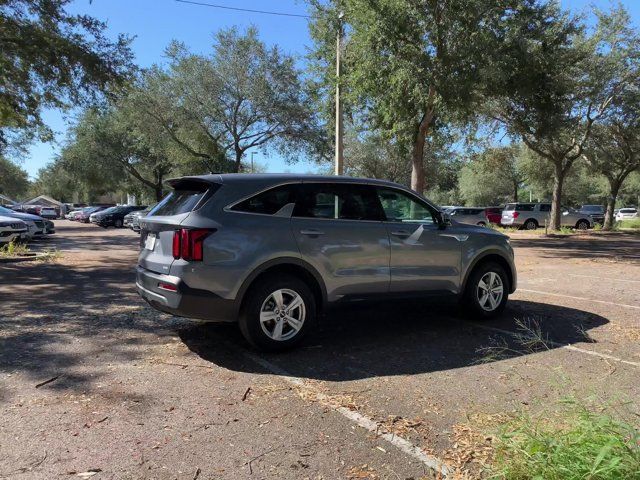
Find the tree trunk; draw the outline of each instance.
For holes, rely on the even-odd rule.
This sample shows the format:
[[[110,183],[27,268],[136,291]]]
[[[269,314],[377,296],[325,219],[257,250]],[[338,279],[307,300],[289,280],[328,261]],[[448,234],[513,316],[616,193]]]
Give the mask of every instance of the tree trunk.
[[[606,209],[603,230],[611,230],[614,224],[614,214],[615,206],[620,187],[624,178],[608,178],[610,188],[610,192],[607,201],[607,207]]]
[[[553,230],[559,230],[561,226],[561,211],[562,191],[565,174],[562,164],[562,160],[560,160],[555,162],[555,172],[553,186],[552,203],[551,208],[549,229]]]
[[[242,165],[241,161],[242,161],[243,152],[237,145],[235,148],[235,158],[234,173],[239,173],[241,170]]]
[[[411,189],[423,195],[425,187],[425,177],[423,155],[424,157],[425,136],[420,134],[420,128],[419,130],[413,146],[411,160],[412,164],[411,183]]]
[[[519,184],[516,180],[516,182],[514,182],[513,201],[517,203],[518,201],[518,190]]]
[[[412,150],[411,163],[412,161],[411,189],[420,194],[424,194],[425,186],[424,150],[426,142],[426,136],[433,118],[433,107],[422,117],[421,123],[418,126]]]

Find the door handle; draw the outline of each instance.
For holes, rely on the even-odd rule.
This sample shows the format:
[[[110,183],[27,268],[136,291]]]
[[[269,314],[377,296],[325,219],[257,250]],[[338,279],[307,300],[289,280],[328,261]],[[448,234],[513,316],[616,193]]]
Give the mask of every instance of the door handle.
[[[397,231],[392,231],[391,234],[392,235],[399,237],[407,237],[411,235],[412,234],[408,231],[404,230],[401,230]]]
[[[303,235],[313,236],[317,236],[324,235],[324,232],[319,230],[313,229],[305,229],[307,230],[302,230],[299,232]]]

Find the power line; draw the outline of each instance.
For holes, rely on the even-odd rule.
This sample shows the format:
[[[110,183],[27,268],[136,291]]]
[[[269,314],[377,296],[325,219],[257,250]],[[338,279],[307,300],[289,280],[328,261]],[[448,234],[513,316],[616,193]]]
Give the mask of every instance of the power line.
[[[196,5],[229,10],[246,12],[264,14],[282,16],[290,17],[307,18],[312,18],[308,15],[288,13],[258,10],[226,6],[194,1],[188,0],[175,0],[176,2]]]

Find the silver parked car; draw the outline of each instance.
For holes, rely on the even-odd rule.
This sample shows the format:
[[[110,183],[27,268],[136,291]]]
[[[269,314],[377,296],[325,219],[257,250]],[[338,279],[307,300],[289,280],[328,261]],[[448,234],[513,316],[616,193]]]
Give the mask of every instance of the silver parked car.
[[[502,212],[501,225],[508,226],[521,227],[528,230],[532,230],[549,223],[551,208],[551,203],[508,203]],[[593,227],[593,222],[589,215],[568,208],[562,207],[561,222],[561,226],[584,230]]]
[[[455,207],[445,211],[451,218],[457,222],[462,223],[481,226],[486,226],[488,222],[486,215],[486,209],[477,207]]]
[[[141,220],[141,247],[137,269],[137,291],[156,309],[177,315],[207,320],[237,321],[244,336],[255,347],[268,350],[284,349],[295,344],[313,327],[318,313],[339,302],[402,295],[453,295],[477,319],[495,316],[504,309],[508,295],[516,289],[516,273],[512,250],[507,236],[486,228],[447,222],[438,207],[405,187],[385,181],[344,177],[284,175],[226,174],[179,178],[168,182],[174,190]]]

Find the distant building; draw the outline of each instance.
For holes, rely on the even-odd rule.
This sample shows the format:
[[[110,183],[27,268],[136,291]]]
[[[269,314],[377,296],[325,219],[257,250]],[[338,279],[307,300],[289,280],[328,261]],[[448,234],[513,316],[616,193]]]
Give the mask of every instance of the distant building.
[[[45,195],[41,195],[34,198],[20,203],[26,211],[29,206],[40,206],[51,207],[55,208],[59,215],[65,215],[67,209],[65,204]]]

